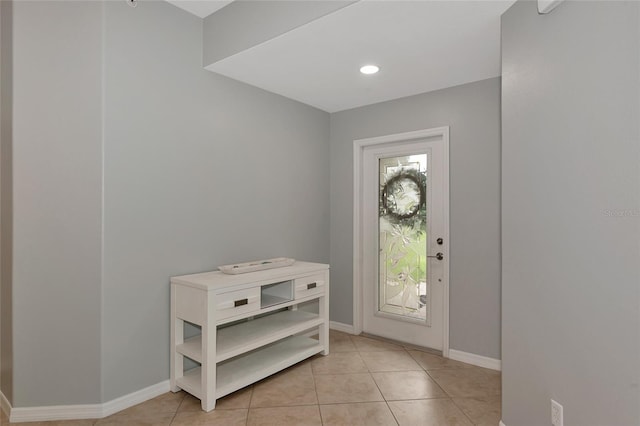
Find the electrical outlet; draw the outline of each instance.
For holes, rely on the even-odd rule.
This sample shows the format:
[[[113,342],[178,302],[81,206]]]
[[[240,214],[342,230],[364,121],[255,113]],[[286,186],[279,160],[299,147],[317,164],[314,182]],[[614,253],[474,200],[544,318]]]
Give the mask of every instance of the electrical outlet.
[[[551,402],[551,422],[552,426],[563,426],[563,406],[557,402],[552,399]]]

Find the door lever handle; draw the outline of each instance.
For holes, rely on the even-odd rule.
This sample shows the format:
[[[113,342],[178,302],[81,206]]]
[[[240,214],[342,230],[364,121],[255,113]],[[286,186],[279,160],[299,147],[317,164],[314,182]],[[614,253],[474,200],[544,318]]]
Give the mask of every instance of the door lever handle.
[[[444,256],[442,252],[438,252],[436,255],[432,256],[426,256],[429,258],[436,258],[438,260],[443,260]]]

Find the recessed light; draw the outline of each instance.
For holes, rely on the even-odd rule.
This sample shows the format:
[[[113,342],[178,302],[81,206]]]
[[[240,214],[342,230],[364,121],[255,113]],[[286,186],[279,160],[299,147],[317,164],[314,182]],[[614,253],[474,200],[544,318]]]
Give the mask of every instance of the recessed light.
[[[379,67],[375,65],[365,65],[360,68],[360,72],[367,75],[376,73],[379,71]]]

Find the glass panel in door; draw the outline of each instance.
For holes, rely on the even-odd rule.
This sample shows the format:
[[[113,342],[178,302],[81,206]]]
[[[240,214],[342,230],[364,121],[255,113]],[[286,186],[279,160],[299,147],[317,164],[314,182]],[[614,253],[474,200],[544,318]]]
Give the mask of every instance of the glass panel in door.
[[[428,299],[427,270],[427,154],[418,154],[383,158],[379,159],[379,224],[378,229],[379,237],[378,312],[384,315],[390,315],[402,318],[427,322],[430,316]]]

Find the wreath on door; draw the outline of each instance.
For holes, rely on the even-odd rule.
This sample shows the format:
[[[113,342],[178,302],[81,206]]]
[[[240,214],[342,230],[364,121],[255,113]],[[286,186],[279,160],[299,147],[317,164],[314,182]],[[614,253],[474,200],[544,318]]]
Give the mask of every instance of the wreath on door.
[[[389,176],[380,191],[380,217],[385,217],[391,224],[407,226],[412,228],[418,226],[420,230],[426,223],[426,172],[421,172],[415,169],[402,169],[397,172]]]

